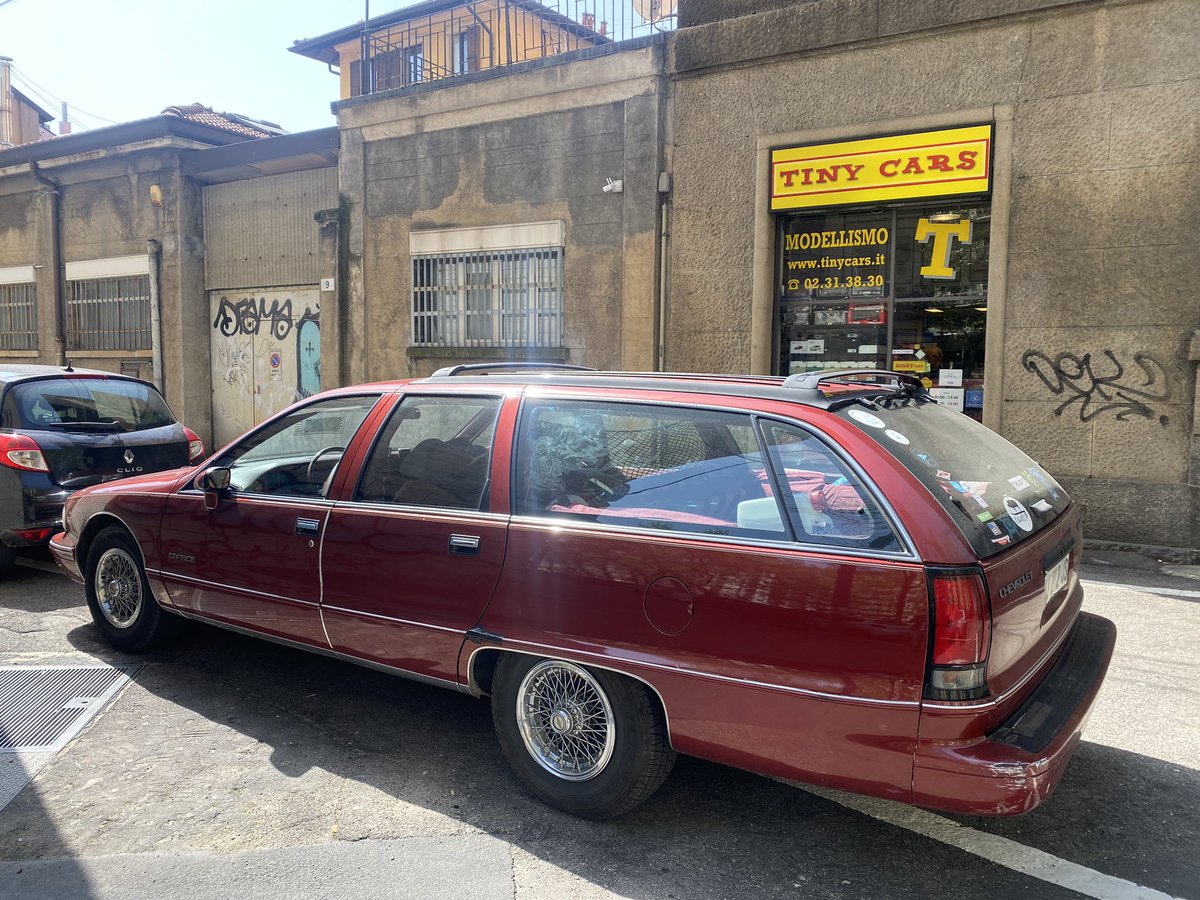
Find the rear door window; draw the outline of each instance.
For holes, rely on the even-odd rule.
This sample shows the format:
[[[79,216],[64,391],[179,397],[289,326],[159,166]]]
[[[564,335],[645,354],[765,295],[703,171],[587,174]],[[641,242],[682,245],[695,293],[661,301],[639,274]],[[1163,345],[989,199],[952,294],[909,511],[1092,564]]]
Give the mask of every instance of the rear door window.
[[[732,536],[785,541],[791,539],[767,474],[750,415],[662,406],[581,401],[535,400],[525,403],[518,440],[513,508],[518,515],[561,517],[604,524],[723,537]]]
[[[877,401],[857,401],[836,411],[836,415],[857,427],[901,462],[945,508],[980,558],[991,556],[1037,533],[1060,515],[1071,502],[1065,491],[1041,466],[1008,441],[963,414],[941,407],[931,400],[898,395]]]

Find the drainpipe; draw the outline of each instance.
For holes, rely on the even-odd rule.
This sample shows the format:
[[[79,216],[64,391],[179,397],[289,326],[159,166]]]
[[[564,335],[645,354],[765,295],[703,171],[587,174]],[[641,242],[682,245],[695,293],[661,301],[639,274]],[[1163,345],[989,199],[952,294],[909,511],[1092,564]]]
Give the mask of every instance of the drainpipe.
[[[62,366],[67,364],[66,317],[65,311],[64,268],[62,253],[61,185],[53,179],[40,171],[36,162],[30,162],[30,174],[46,191],[51,198],[51,264],[54,275],[52,300],[54,312],[57,363]]]
[[[147,244],[149,263],[150,312],[151,323],[152,367],[153,382],[161,394],[164,390],[160,297],[161,243],[154,239],[148,239]]]
[[[666,371],[665,350],[666,346],[668,264],[668,241],[669,237],[668,218],[668,200],[671,187],[671,176],[669,172],[664,171],[659,174],[658,188],[660,207],[660,221],[658,273],[657,311],[658,335],[655,364],[656,371]]]

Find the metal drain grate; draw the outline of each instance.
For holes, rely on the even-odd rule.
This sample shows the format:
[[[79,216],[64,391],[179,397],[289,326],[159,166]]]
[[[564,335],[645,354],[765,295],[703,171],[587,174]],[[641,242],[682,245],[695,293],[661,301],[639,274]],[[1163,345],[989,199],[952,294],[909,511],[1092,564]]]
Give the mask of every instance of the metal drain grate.
[[[83,666],[36,667],[32,666],[0,666],[0,753],[38,751],[57,751],[67,744],[131,679],[139,667]]]

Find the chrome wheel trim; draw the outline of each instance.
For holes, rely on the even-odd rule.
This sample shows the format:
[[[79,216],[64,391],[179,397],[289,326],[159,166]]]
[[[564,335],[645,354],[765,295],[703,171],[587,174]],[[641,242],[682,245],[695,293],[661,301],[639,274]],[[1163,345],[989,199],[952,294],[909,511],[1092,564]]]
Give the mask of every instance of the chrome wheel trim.
[[[138,564],[126,550],[113,546],[102,554],[97,564],[93,579],[93,585],[100,610],[108,622],[118,629],[127,629],[137,621],[144,602],[143,586]]]
[[[614,752],[616,733],[615,721],[609,700],[597,680],[583,668],[565,661],[546,660],[537,664],[526,674],[516,693],[516,719],[523,743],[530,755],[543,769],[566,781],[586,781],[601,774]]]

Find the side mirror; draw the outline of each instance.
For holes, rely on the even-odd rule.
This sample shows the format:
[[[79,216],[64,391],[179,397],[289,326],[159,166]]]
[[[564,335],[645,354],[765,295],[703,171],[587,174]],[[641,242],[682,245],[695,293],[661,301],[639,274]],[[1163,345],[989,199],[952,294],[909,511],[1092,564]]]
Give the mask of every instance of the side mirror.
[[[219,504],[221,495],[229,490],[232,471],[228,468],[220,467],[206,470],[199,475],[195,482],[196,486],[204,491],[204,503],[206,510],[215,510]]]

